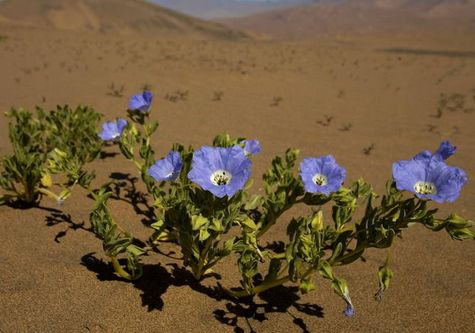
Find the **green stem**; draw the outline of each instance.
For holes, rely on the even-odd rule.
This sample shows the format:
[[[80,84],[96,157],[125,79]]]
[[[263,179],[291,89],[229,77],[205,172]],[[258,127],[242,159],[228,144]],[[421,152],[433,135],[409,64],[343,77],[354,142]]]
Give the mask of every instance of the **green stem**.
[[[118,261],[116,257],[112,256],[113,257],[110,257],[112,264],[116,273],[123,278],[128,280],[131,281],[135,279],[129,274],[129,273],[124,270]]]
[[[43,194],[52,199],[58,201],[60,199],[58,195],[57,195],[51,191],[44,188],[39,188],[38,191]]]
[[[213,237],[210,236],[207,240],[203,249],[200,254],[200,259],[197,267],[195,271],[194,272],[195,279],[200,280],[201,280],[202,277],[204,272],[203,271],[203,267],[204,267],[207,260],[207,258],[208,252],[211,246],[213,241]]]
[[[290,281],[290,276],[284,276],[286,277],[265,282],[253,288],[252,288],[250,292],[245,291],[247,290],[238,291],[234,291],[223,288],[224,291],[231,296],[234,297],[238,298],[245,297],[257,294],[265,291],[274,287],[276,287]]]
[[[257,232],[256,237],[258,239],[264,234],[275,224],[277,220],[285,211],[289,209],[291,205],[287,205],[283,207],[281,211],[277,213],[272,212],[267,216],[269,216],[266,220],[266,222],[262,228]]]
[[[362,243],[357,245],[355,249],[348,253],[343,255],[341,255],[334,260],[331,264],[335,263],[335,266],[340,265],[345,261],[349,259],[353,259],[352,261],[356,260],[364,251],[368,245],[366,241],[362,242]]]
[[[283,253],[277,253],[272,255],[272,259],[282,259],[286,258],[286,252],[281,252]]]

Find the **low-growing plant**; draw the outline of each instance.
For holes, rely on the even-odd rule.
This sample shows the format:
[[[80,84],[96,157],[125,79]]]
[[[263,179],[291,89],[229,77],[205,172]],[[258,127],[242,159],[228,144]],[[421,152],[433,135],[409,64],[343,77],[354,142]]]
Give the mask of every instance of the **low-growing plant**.
[[[31,206],[39,202],[42,196],[46,195],[62,203],[71,193],[72,188],[77,184],[84,187],[88,187],[94,177],[94,173],[88,173],[83,166],[97,157],[101,150],[103,143],[97,136],[96,129],[101,115],[92,108],[80,106],[74,109],[67,106],[57,106],[57,109],[46,112],[41,108],[37,107],[35,113],[22,109],[13,109],[5,115],[10,119],[9,128],[9,136],[12,147],[12,153],[3,157],[0,161],[0,187],[3,191],[0,195],[0,204],[7,203]],[[54,194],[53,187],[59,187],[61,194]],[[58,182],[53,182],[53,174],[58,178]]]
[[[442,218],[436,217],[437,208],[430,208],[431,202],[455,202],[468,178],[462,169],[450,166],[445,162],[457,149],[445,140],[436,152],[424,151],[409,160],[393,163],[393,178],[387,182],[386,193],[380,198],[362,178],[345,187],[346,170],[338,164],[333,156],[307,157],[300,162],[298,176],[295,171],[299,153],[297,149],[288,149],[284,156],[274,158],[268,171],[263,175],[265,195],[250,194],[252,157],[262,150],[257,140],[235,139],[226,134],[217,136],[211,145],[195,149],[176,144],[164,158],[156,160],[150,144],[152,134],[158,129],[158,122],[149,120],[152,95],[146,92],[132,97],[128,111],[130,122],[120,119],[108,124],[99,135],[105,140],[115,142],[124,156],[135,164],[154,204],[153,222],[149,224],[153,230],[148,246],[135,242],[132,236],[118,226],[107,207],[107,201],[111,194],[111,184],[106,184],[92,193],[95,203],[91,216],[94,233],[103,241],[104,251],[110,258],[115,271],[123,278],[133,280],[142,275],[140,256],[157,249],[163,241],[174,241],[181,249],[184,264],[198,281],[205,278],[219,261],[233,253],[237,254],[237,266],[241,276],[241,287],[237,289],[221,288],[232,297],[246,297],[289,282],[297,283],[302,294],[315,289],[313,275],[318,274],[330,281],[333,289],[345,302],[345,316],[354,315],[354,308],[346,281],[334,273],[334,267],[348,265],[361,258],[368,248],[386,249],[411,225],[420,224],[433,231],[445,230],[455,240],[473,239],[472,222],[455,214]],[[312,212],[307,215],[290,217],[287,229],[288,242],[279,250],[263,245],[261,238],[276,224],[281,222],[283,214],[298,205],[308,206]],[[379,287],[375,296],[380,301],[393,276],[389,259],[378,270]],[[331,218],[324,218],[322,206],[331,205]],[[119,259],[126,256],[126,268],[121,266]]]
[[[187,100],[189,95],[189,91],[187,90],[183,90],[179,89],[174,92],[170,93],[167,93],[164,98],[166,98],[164,99],[173,103],[176,103],[180,101],[185,101]]]
[[[351,130],[353,126],[352,123],[346,123],[338,130],[345,132],[346,132]]]
[[[124,96],[124,92],[125,88],[124,85],[118,86],[115,85],[115,83],[111,83],[107,88],[108,88],[107,95],[120,98]]]
[[[284,99],[280,96],[274,96],[272,101],[270,105],[272,107],[276,107],[280,105],[280,104],[283,100]]]
[[[316,121],[316,123],[322,126],[327,127],[329,126],[334,118],[332,115],[324,115],[323,120],[320,120]]]
[[[221,101],[223,97],[224,93],[223,91],[215,91],[213,94],[212,102],[213,101]]]
[[[241,276],[239,289],[221,286],[222,291],[235,298],[252,296],[286,283],[296,283],[303,294],[315,289],[314,275],[320,275],[331,283],[331,289],[345,301],[344,315],[353,316],[355,310],[346,281],[333,272],[335,267],[349,265],[362,258],[368,248],[388,249],[405,229],[417,223],[433,231],[445,230],[454,240],[475,239],[471,221],[453,213],[443,219],[436,216],[437,210],[430,202],[455,202],[468,178],[462,169],[448,165],[445,161],[457,151],[448,141],[443,141],[435,152],[426,150],[413,157],[393,164],[392,177],[387,183],[385,195],[378,196],[367,182],[360,178],[345,187],[346,171],[332,155],[305,158],[299,162],[299,150],[289,148],[283,156],[276,156],[263,176],[265,193],[261,195],[250,193],[253,182],[251,178],[252,158],[262,150],[257,140],[233,138],[226,134],[218,135],[210,145],[196,149],[175,143],[165,157],[157,160],[151,144],[152,137],[160,123],[149,120],[153,95],[147,91],[131,97],[128,108],[128,120],[121,118],[103,124],[101,132],[96,134],[96,123],[100,116],[93,109],[80,107],[74,110],[64,106],[48,113],[38,108],[35,116],[26,110],[13,110],[7,115],[12,119],[9,132],[14,154],[3,158],[1,166],[0,186],[8,192],[1,197],[4,202],[20,201],[32,206],[45,194],[61,202],[70,194],[71,188],[77,184],[87,189],[94,202],[90,216],[93,232],[102,241],[105,254],[109,257],[114,271],[125,280],[137,280],[143,275],[141,257],[151,251],[159,250],[162,242],[174,242],[180,247],[184,264],[198,281],[206,278],[218,262],[234,253],[237,258],[237,268]],[[94,189],[91,183],[95,175],[84,170],[84,164],[98,156],[103,141],[118,145],[123,156],[135,165],[153,204],[153,211],[149,213],[151,234],[147,241],[139,241],[121,227],[107,205],[114,193],[114,180]],[[306,207],[310,213],[288,217],[287,242],[277,248],[263,244],[262,237],[278,223],[285,223],[283,215],[294,207]],[[379,287],[374,298],[381,300],[393,277],[389,256],[377,272]],[[61,174],[65,180],[59,183],[64,189],[59,196],[51,191],[52,175]],[[325,217],[322,209],[329,205],[331,216]],[[374,146],[367,148],[369,154]]]

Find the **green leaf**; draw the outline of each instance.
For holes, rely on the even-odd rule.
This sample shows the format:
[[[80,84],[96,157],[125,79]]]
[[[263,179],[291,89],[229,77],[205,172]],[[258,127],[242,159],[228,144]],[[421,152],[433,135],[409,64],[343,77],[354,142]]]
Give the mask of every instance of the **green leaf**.
[[[247,217],[241,222],[241,225],[245,227],[246,228],[250,229],[250,231],[256,231],[257,229],[257,225],[255,223],[251,218]]]
[[[277,279],[280,271],[281,269],[282,263],[283,262],[279,259],[272,258],[270,262],[268,272],[264,279],[266,281],[271,281]]]
[[[151,224],[150,227],[156,230],[162,231],[161,230],[163,227],[165,223],[163,220],[157,220],[157,221]]]
[[[311,226],[314,231],[319,231],[323,229],[323,214],[321,210],[314,215],[311,221]]]
[[[200,230],[200,229],[208,224],[209,224],[209,220],[200,214],[199,216],[195,215],[193,215],[191,220],[192,230],[195,231]]]
[[[244,208],[247,210],[252,210],[256,209],[261,205],[263,200],[262,196],[258,195],[253,195],[245,204]]]
[[[379,288],[376,294],[375,295],[375,299],[379,301],[383,298],[383,293],[387,290],[392,279],[394,275],[393,271],[386,264],[384,265],[379,267],[378,274],[379,284]]]
[[[234,237],[224,242],[223,249],[223,254],[220,256],[225,256],[229,255],[232,251],[234,246],[235,238],[236,237]]]
[[[209,224],[209,229],[217,232],[221,232],[224,231],[223,224],[222,226],[222,221],[219,219],[213,218],[211,221],[210,226]]]
[[[333,270],[330,264],[326,261],[322,261],[319,268],[319,271],[322,276],[328,279],[332,280],[334,279]]]
[[[306,294],[311,291],[315,290],[315,288],[314,284],[311,280],[310,278],[303,280],[300,282],[299,289],[302,294]]]

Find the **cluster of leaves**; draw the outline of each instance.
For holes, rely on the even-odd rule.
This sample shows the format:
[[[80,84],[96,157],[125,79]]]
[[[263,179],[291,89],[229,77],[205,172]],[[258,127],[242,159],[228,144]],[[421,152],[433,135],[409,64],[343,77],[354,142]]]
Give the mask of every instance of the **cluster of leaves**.
[[[346,281],[333,275],[332,267],[346,265],[363,258],[364,252],[369,248],[390,248],[396,236],[401,236],[402,230],[414,224],[421,224],[434,231],[446,230],[452,238],[458,240],[473,239],[475,235],[471,228],[472,222],[454,214],[444,219],[435,218],[437,209],[428,209],[428,201],[412,197],[407,199],[401,191],[397,190],[393,181],[388,182],[386,193],[381,199],[379,204],[375,204],[377,197],[370,185],[361,179],[355,182],[349,187],[344,187],[329,196],[305,193],[300,180],[295,177],[292,171],[297,152],[289,149],[283,158],[278,157],[273,160],[271,168],[264,174],[266,189],[265,197],[254,198],[253,203],[248,213],[258,217],[255,222],[243,225],[242,236],[234,250],[239,253],[238,266],[241,273],[242,291],[227,291],[232,295],[238,297],[255,294],[283,283],[291,281],[299,284],[301,292],[305,293],[315,289],[311,274],[318,272],[325,278],[331,280],[334,291],[351,305]],[[277,253],[259,248],[259,239],[277,220],[284,211],[298,203],[304,204],[317,209],[310,215],[291,218],[287,231],[289,239],[283,252]],[[393,275],[388,261],[378,269],[379,289],[375,298],[380,299],[387,288]],[[321,206],[328,203],[332,205],[332,224],[324,223]],[[354,218],[359,206],[364,206],[364,215],[358,219]],[[262,279],[263,268],[259,266],[268,265],[267,272]]]
[[[180,153],[183,164],[181,173],[179,178],[172,182],[157,182],[146,173],[154,161],[154,153],[150,145],[150,136],[157,128],[158,122],[145,123],[145,118],[149,115],[132,111],[128,113],[133,123],[126,128],[121,137],[119,145],[122,152],[125,157],[135,163],[154,201],[155,211],[155,221],[151,226],[155,231],[151,238],[152,244],[157,245],[164,240],[174,240],[181,248],[185,265],[190,267],[196,279],[200,280],[217,263],[223,258],[231,254],[235,239],[229,238],[222,242],[222,236],[228,233],[233,225],[238,224],[248,218],[243,209],[249,195],[243,190],[231,198],[217,198],[210,193],[192,184],[187,176],[191,168],[193,151],[191,147],[187,149],[180,145],[174,145],[173,150]],[[215,146],[230,147],[238,143],[240,139],[232,139],[227,135],[217,136],[213,143]]]
[[[107,206],[107,202],[112,193],[107,185],[102,187],[96,192],[93,195],[95,202],[93,209],[90,215],[90,219],[93,231],[98,238],[102,240],[105,254],[110,257],[115,270],[119,275],[128,280],[135,280],[141,277],[143,273],[142,266],[140,262],[140,256],[146,254],[146,249],[132,243],[134,240],[131,235],[121,229],[115,222]],[[118,260],[118,256],[125,256],[127,271],[123,269]]]
[[[42,195],[47,195],[61,202],[69,196],[73,187],[77,184],[87,188],[94,177],[93,173],[87,173],[83,166],[97,157],[101,153],[102,143],[98,138],[96,131],[101,115],[92,108],[79,106],[75,110],[66,105],[47,112],[37,106],[35,114],[25,109],[13,109],[5,115],[9,118],[9,136],[12,147],[12,154],[4,156],[0,161],[0,187],[4,193],[0,194],[0,203],[17,203],[29,206],[33,205],[39,201]],[[49,189],[54,185],[60,186],[63,190],[58,196]],[[60,182],[53,183],[52,175],[62,175]]]

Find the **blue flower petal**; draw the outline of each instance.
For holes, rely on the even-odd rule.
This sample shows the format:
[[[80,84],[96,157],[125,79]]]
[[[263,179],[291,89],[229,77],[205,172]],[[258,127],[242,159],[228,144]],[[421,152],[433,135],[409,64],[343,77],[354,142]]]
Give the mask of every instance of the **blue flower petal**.
[[[435,153],[434,155],[439,156],[442,160],[446,160],[456,152],[457,148],[449,143],[449,141],[443,141],[440,145],[438,149]]]
[[[106,122],[102,125],[102,130],[98,135],[103,141],[107,141],[114,140],[120,137],[123,131],[127,125],[127,121],[124,119],[120,118],[116,120],[118,121]]]
[[[247,154],[255,155],[261,152],[261,148],[260,143],[258,140],[245,140],[241,143],[244,143],[244,149]]]
[[[354,307],[351,303],[347,303],[347,305],[344,311],[345,312],[343,312],[346,317],[353,317],[355,313]]]
[[[305,190],[310,193],[319,193],[328,195],[339,190],[343,183],[346,176],[346,170],[338,165],[334,157],[329,155],[316,158],[305,158],[300,165],[300,175],[304,185]],[[322,178],[322,184],[317,184],[314,179],[318,176]]]
[[[145,91],[145,92],[131,96],[128,107],[131,110],[138,110],[142,112],[147,113],[150,109],[153,97],[152,93],[148,91]]]
[[[441,203],[445,201],[451,202],[455,201],[458,197],[462,188],[467,182],[466,172],[459,168],[449,166],[443,161],[454,153],[456,148],[446,141],[441,143],[437,152],[433,154],[429,151],[424,151],[416,155],[413,159],[405,161],[400,161],[393,164],[393,178],[396,184],[397,190],[405,190],[413,193],[419,198],[426,198]],[[428,186],[429,190],[426,188],[421,190],[421,186]]]
[[[225,196],[231,197],[237,192],[243,188],[250,176],[251,172],[251,162],[246,156],[243,149],[238,146],[227,148],[205,146],[193,153],[192,168],[188,175],[189,179],[214,195],[221,198]],[[221,185],[218,181],[222,182]]]
[[[175,151],[170,151],[164,159],[158,160],[148,169],[147,173],[157,181],[174,181],[178,176],[181,170],[183,165],[180,154]]]
[[[464,170],[460,169],[460,168],[448,166],[444,163],[440,163],[439,165],[432,170],[429,176],[428,181],[434,184],[437,190],[436,194],[428,196],[431,199],[439,203],[441,203],[445,201],[449,202],[453,202],[457,199],[460,194],[461,189],[466,183],[468,179]]]

